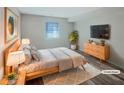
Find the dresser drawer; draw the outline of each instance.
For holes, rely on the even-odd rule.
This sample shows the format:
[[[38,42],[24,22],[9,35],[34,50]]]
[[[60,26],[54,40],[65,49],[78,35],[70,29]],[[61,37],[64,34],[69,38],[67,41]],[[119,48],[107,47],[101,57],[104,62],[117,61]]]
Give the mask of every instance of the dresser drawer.
[[[88,43],[84,44],[84,48],[89,48],[87,49],[92,48],[92,45],[90,44],[86,44]]]
[[[84,49],[84,51],[85,53],[90,54],[90,50],[88,49]]]
[[[98,48],[94,47],[93,46],[92,51],[100,53],[104,54],[103,53],[105,52],[105,48],[101,48],[97,47]]]

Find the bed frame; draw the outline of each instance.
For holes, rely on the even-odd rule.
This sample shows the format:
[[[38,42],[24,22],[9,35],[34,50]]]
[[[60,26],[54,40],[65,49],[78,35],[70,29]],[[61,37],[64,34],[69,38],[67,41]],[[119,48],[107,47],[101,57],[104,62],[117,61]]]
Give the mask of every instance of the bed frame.
[[[20,40],[16,40],[12,45],[9,45],[11,46],[7,48],[4,52],[4,57],[5,61],[4,65],[5,69],[4,68],[5,75],[6,75],[13,71],[13,68],[9,66],[6,65],[8,56],[9,53],[12,52],[17,51],[20,46],[21,45]],[[38,77],[44,76],[50,74],[59,72],[59,67],[58,66],[54,67],[45,69],[43,69],[30,73],[26,74],[26,80],[30,80]]]
[[[28,73],[26,74],[26,81],[43,76],[59,72],[59,66],[51,67],[52,68],[42,69],[34,72]],[[4,58],[5,58],[5,64],[4,64],[5,65],[4,67],[5,67],[5,75],[6,75],[14,70],[12,70],[14,68],[6,66],[7,59],[8,55],[11,52],[17,51],[20,46],[21,45],[20,40],[17,40],[10,47],[6,49],[4,53],[5,53]],[[85,64],[86,62],[83,63]],[[84,67],[83,67],[84,68]],[[84,70],[85,70],[85,69]]]

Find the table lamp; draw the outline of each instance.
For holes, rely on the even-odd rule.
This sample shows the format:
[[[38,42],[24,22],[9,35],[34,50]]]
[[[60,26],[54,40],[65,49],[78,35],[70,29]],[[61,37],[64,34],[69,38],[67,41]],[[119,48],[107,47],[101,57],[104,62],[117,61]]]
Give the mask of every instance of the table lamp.
[[[13,66],[14,70],[14,71],[17,75],[18,71],[18,65],[24,62],[25,60],[25,55],[23,51],[15,51],[17,52],[12,52],[8,54],[7,66]]]
[[[26,39],[22,39],[22,45],[29,45],[30,44],[30,40],[25,38]]]

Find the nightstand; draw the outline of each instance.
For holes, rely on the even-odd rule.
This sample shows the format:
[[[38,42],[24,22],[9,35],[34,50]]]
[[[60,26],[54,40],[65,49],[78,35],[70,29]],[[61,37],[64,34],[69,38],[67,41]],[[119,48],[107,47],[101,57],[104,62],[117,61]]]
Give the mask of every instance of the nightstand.
[[[24,71],[20,71],[18,75],[18,78],[15,84],[16,85],[24,85],[25,84],[26,72]],[[6,78],[2,78],[4,79],[0,80],[0,85],[8,85],[7,82],[8,84],[8,80]]]

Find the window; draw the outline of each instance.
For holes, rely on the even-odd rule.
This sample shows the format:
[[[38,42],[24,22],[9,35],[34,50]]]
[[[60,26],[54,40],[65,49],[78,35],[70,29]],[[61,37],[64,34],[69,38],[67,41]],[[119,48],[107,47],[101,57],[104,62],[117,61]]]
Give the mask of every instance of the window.
[[[47,38],[58,38],[59,36],[59,34],[58,23],[52,22],[47,22],[46,25],[46,34]]]

